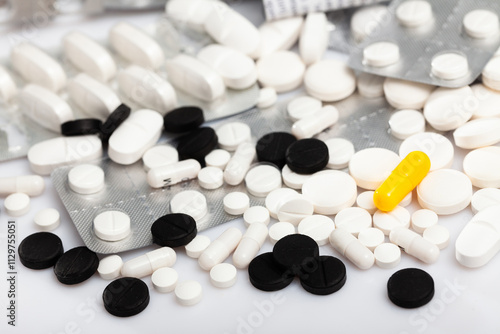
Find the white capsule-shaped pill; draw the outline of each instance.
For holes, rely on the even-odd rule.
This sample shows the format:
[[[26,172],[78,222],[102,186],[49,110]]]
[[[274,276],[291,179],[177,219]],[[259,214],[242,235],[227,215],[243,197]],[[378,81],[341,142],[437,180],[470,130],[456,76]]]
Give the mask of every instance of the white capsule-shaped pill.
[[[158,112],[151,110],[143,109],[134,112],[114,131],[109,140],[108,154],[112,161],[120,164],[127,165],[134,163],[139,160],[148,149],[155,145],[159,138],[163,127],[163,118]]]
[[[168,247],[163,247],[130,260],[124,263],[122,268],[121,273],[123,277],[131,277],[140,278],[151,275],[155,271],[160,268],[165,267],[171,267],[175,264],[176,260],[176,253],[172,248]]]
[[[20,110],[27,116],[42,127],[57,133],[61,133],[61,124],[74,119],[73,111],[69,105],[60,97],[51,91],[43,87],[33,84],[29,84],[21,91],[19,100],[20,102]]]
[[[11,61],[14,68],[25,80],[31,83],[37,84],[53,92],[57,92],[63,88],[66,84],[66,75],[60,64],[40,49],[28,43],[21,43],[13,48],[11,54]]]
[[[333,248],[348,259],[360,269],[368,269],[372,267],[375,261],[374,254],[355,237],[351,233],[346,230],[341,228],[337,228],[330,234],[329,241]]]
[[[327,27],[328,21],[325,13],[321,12],[317,12],[315,13],[309,13],[306,18],[300,35],[299,44],[299,52],[303,61],[307,65],[312,64],[322,59],[323,55],[327,49],[329,32]]]
[[[183,54],[181,54],[171,59],[166,61],[166,69],[168,74],[168,78],[171,83],[178,88],[195,97],[205,101],[212,101],[217,99],[224,95],[225,91],[225,87],[224,82],[220,75],[214,70],[194,57]]]
[[[242,269],[247,268],[250,263],[257,254],[261,248],[268,235],[268,229],[266,225],[262,223],[255,223],[249,225],[233,255],[233,263],[237,268]]]
[[[399,246],[408,254],[415,257],[423,262],[430,264],[436,262],[439,256],[440,251],[438,247],[425,239],[417,233],[410,230],[406,228],[399,227],[392,230],[389,236],[391,242]]]
[[[121,103],[121,101],[111,88],[88,75],[84,73],[82,73],[71,79],[68,85],[68,92],[70,97],[75,103],[81,109],[90,116],[100,119],[106,119]]]
[[[196,178],[201,169],[201,165],[197,160],[191,159],[187,159],[168,165],[156,167],[152,168],[147,174],[147,181],[150,186],[154,188],[159,188],[168,186],[176,184],[185,181]]]
[[[295,44],[299,36],[303,22],[302,16],[296,16],[294,17],[286,18],[264,22],[259,28],[260,38],[261,40],[259,53],[259,57],[267,55],[280,50],[288,50]]]
[[[138,28],[130,24],[123,22],[117,24],[110,30],[109,39],[111,45],[116,52],[122,57],[131,63],[144,67],[153,69],[157,69],[162,65],[165,58],[163,51],[157,42],[147,34]]]
[[[215,240],[211,243],[199,257],[198,262],[201,268],[205,270],[209,270],[216,265],[223,262],[236,248],[241,240],[242,234],[240,230],[236,228],[232,227],[225,231]]]
[[[177,96],[171,84],[152,71],[136,65],[132,65],[120,71],[117,77],[118,86],[123,93],[131,100],[143,107],[157,111],[163,115],[177,106]]]
[[[167,2],[165,10],[168,17],[175,21],[192,29],[199,31],[204,31],[204,25],[207,17],[211,9],[212,4],[210,0],[171,0]]]
[[[72,32],[64,37],[63,42],[64,53],[67,59],[79,70],[102,82],[106,82],[113,78],[116,75],[117,67],[109,52],[102,46],[87,36],[79,32]]]
[[[45,189],[45,182],[43,178],[37,175],[25,175],[21,176],[9,177],[0,178],[0,196],[4,196],[9,195],[13,193],[24,193],[31,197],[41,195]]]
[[[310,117],[304,118],[294,123],[292,127],[292,134],[299,139],[309,138],[321,132],[327,128],[335,124],[338,120],[339,116],[339,112],[333,105],[328,105],[321,108],[320,110]]]
[[[234,186],[240,184],[244,179],[246,174],[250,168],[256,154],[256,150],[254,145],[250,143],[241,143],[238,147],[232,158],[229,161],[225,169],[223,174],[225,183],[229,184]]]
[[[7,71],[6,69],[1,66],[0,67],[0,102],[7,102],[11,100],[17,93],[17,87],[11,76]]]

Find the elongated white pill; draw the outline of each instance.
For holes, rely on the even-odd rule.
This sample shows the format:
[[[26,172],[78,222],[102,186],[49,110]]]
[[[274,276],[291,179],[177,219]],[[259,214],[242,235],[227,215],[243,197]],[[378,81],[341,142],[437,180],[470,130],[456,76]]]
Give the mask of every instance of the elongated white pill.
[[[7,102],[11,100],[17,93],[17,87],[13,80],[11,76],[7,71],[6,69],[1,66],[0,67],[0,102]]]
[[[247,268],[250,263],[257,254],[262,246],[267,237],[268,233],[268,229],[266,225],[261,223],[255,223],[249,225],[233,255],[233,263],[237,268],[242,269]]]
[[[255,146],[250,143],[244,143],[239,145],[236,151],[233,156],[229,161],[224,171],[224,180],[227,184],[232,185],[237,185],[241,183],[245,177],[246,173],[250,168],[252,162],[256,154]]]
[[[168,165],[156,167],[150,169],[147,175],[147,181],[150,186],[154,188],[159,188],[176,184],[185,181],[196,178],[201,169],[200,163],[196,160],[192,159],[180,161],[179,162]]]
[[[41,195],[45,189],[45,182],[43,178],[37,175],[23,175],[25,176],[4,177],[0,179],[0,196],[4,196],[9,195],[13,193],[19,192],[24,193],[31,197]]]
[[[133,277],[140,278],[151,275],[155,271],[160,268],[165,267],[171,267],[175,264],[176,260],[176,253],[172,248],[168,247],[163,247],[147,253],[143,255],[130,260],[124,263],[121,272],[122,276],[127,277]]]
[[[348,259],[360,269],[368,269],[372,267],[375,261],[374,254],[355,237],[350,233],[344,229],[339,228],[334,230],[330,235],[329,240],[333,248]]]
[[[201,268],[205,270],[209,270],[216,265],[223,262],[238,245],[241,239],[242,235],[241,231],[237,228],[231,227],[221,234],[217,239],[213,241],[203,253],[199,256],[198,262]]]
[[[392,230],[389,236],[391,242],[403,248],[406,253],[415,257],[423,262],[431,264],[437,261],[440,252],[438,247],[430,242],[426,240],[421,236],[415,232],[403,227],[399,227]]]

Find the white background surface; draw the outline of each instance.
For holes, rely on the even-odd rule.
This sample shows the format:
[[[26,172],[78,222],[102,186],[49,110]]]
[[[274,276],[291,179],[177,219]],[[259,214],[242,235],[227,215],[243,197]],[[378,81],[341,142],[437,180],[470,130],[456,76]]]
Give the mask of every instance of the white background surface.
[[[17,327],[7,326],[7,269],[6,238],[8,217],[2,206],[0,216],[0,294],[1,298],[0,333],[98,333],[112,331],[118,333],[289,333],[348,333],[352,332],[391,333],[469,333],[474,332],[491,333],[500,331],[499,311],[500,307],[499,271],[500,257],[495,258],[483,268],[472,270],[460,266],[455,259],[454,241],[472,215],[469,207],[460,214],[440,218],[440,223],[451,230],[451,244],[442,253],[437,263],[428,266],[405,254],[396,269],[386,270],[374,267],[366,271],[359,270],[338,254],[329,245],[320,247],[320,254],[340,256],[347,268],[347,282],[341,290],[329,296],[315,296],[304,291],[297,280],[284,290],[268,293],[252,288],[245,270],[238,270],[238,282],[230,289],[219,289],[211,286],[208,273],[202,270],[194,260],[186,256],[184,250],[178,250],[175,267],[181,280],[195,279],[203,285],[204,298],[197,306],[183,307],[176,302],[173,294],[161,294],[154,291],[149,277],[144,278],[150,289],[151,303],[143,313],[130,318],[118,318],[106,313],[102,303],[102,292],[109,282],[96,275],[84,283],[74,286],[59,284],[51,269],[37,271],[28,269],[17,262]],[[137,13],[132,16],[120,15],[92,19],[66,18],[48,26],[27,30],[23,28],[0,35],[0,56],[7,56],[13,40],[28,40],[45,48],[58,47],[62,36],[75,27],[94,37],[102,40],[112,24],[119,20],[131,18],[133,23],[149,25],[159,17],[160,13]],[[395,271],[407,267],[421,267],[434,277],[436,292],[434,299],[424,307],[412,310],[398,308],[389,301],[386,290],[387,280]],[[84,245],[49,180],[46,177],[47,187],[44,195],[32,199],[32,208],[28,214],[16,219],[18,244],[28,235],[37,231],[32,218],[41,208],[54,207],[61,212],[61,225],[55,232],[63,241],[65,250]],[[0,176],[13,176],[31,173],[26,159],[0,163]],[[203,232],[213,240],[230,225],[245,231],[242,218]],[[121,254],[125,261],[154,248],[149,248]],[[458,151],[454,168],[461,170],[462,151]],[[261,251],[271,251],[272,246],[268,240]],[[409,211],[417,211],[418,205],[415,199]]]

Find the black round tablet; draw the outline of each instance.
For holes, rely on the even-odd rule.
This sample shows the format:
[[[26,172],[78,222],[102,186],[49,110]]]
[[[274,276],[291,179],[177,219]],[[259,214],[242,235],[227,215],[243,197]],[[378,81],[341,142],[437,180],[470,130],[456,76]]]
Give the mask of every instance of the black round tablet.
[[[285,268],[289,269],[294,275],[300,275],[302,271],[302,266],[304,265],[313,258],[319,256],[319,245],[311,237],[299,234],[293,234],[284,237],[275,244],[273,250],[273,255],[276,262]]]
[[[120,125],[130,116],[131,110],[127,105],[121,104],[110,114],[106,120],[102,125],[101,130],[101,138],[104,143],[107,143],[112,134],[118,127]]]
[[[212,128],[206,127],[202,127],[182,136],[178,140],[177,148],[179,155],[180,160],[191,159],[199,160],[200,164],[204,165],[204,160],[205,156],[213,150],[217,146],[218,142],[218,138],[215,132]]]
[[[103,293],[103,301],[105,309],[111,314],[120,317],[129,317],[140,313],[148,306],[150,298],[149,295],[149,290],[146,284],[140,279],[129,277],[124,277],[111,282],[105,289]]]
[[[53,267],[64,251],[61,239],[55,234],[48,232],[39,232],[27,236],[20,244],[18,248],[18,252],[21,263],[26,267],[32,269],[44,269]]]
[[[273,253],[269,252],[258,255],[251,261],[248,267],[249,278],[252,285],[258,289],[264,291],[275,291],[280,290],[288,286],[293,281],[294,277],[291,271],[281,266],[276,262]]]
[[[312,174],[321,170],[327,166],[329,159],[329,154],[327,145],[323,141],[313,138],[308,138],[299,140],[289,146],[286,153],[286,162],[288,166],[293,172],[301,174]]]
[[[100,133],[102,126],[102,121],[98,119],[88,118],[83,119],[79,119],[71,121],[66,122],[61,125],[61,134],[64,136],[75,136],[96,134]]]
[[[424,305],[431,301],[434,295],[434,282],[431,276],[426,272],[420,269],[414,268],[408,268],[397,271],[389,279],[387,285],[389,299],[396,305],[405,308],[416,308]]]
[[[175,213],[171,214],[168,214],[157,219],[151,227],[152,234],[154,243],[160,246],[177,247],[184,246],[194,239],[197,233],[196,221],[189,215],[181,213]]]
[[[267,134],[259,139],[256,145],[256,152],[258,160],[262,162],[269,162],[275,164],[279,169],[283,168],[286,163],[286,153],[289,146],[297,141],[297,140],[292,134],[284,132],[273,132]]]
[[[164,117],[164,128],[166,132],[177,133],[181,133],[191,131],[196,129],[204,123],[204,118],[203,111],[199,107],[193,106],[184,106],[171,111],[167,113]]]
[[[303,265],[300,279],[302,287],[307,291],[313,294],[320,295],[328,295],[337,291],[343,287],[346,281],[346,269],[344,263],[337,258],[330,256],[320,256],[312,259]]]
[[[71,249],[65,253],[59,258],[54,267],[54,273],[59,281],[64,284],[71,285],[80,283],[91,277],[97,270],[99,264],[99,260],[95,252],[91,251],[86,246],[82,246]]]

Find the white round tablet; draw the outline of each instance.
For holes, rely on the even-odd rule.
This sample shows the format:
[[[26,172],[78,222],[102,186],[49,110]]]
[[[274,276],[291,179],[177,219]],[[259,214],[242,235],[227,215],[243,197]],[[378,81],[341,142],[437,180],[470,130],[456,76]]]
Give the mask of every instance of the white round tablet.
[[[279,169],[275,167],[270,165],[262,164],[252,168],[249,170],[245,177],[245,181],[246,187],[249,193],[257,197],[265,197],[272,191],[281,188],[282,182],[281,173]]]
[[[357,78],[357,85],[358,91],[360,95],[366,98],[375,98],[384,96],[383,83],[384,85],[385,77],[380,76],[365,72],[362,72]]]
[[[185,246],[186,254],[190,257],[195,259],[199,258],[199,257],[204,250],[210,245],[211,241],[209,237],[202,235],[198,234],[193,240],[186,245]]]
[[[420,111],[407,109],[405,110],[401,110],[394,113],[389,120],[389,125],[391,130],[391,134],[395,137],[399,139],[403,140],[415,134],[425,132],[425,119],[423,115]]]
[[[30,197],[23,193],[13,193],[6,197],[4,201],[4,206],[6,214],[12,217],[18,217],[23,215],[29,212],[30,208]]]
[[[177,150],[173,147],[169,145],[157,145],[147,150],[144,154],[142,158],[145,170],[148,171],[153,168],[168,165],[175,163],[179,161],[179,156]]]
[[[301,59],[297,54],[290,51],[278,51],[261,57],[257,62],[258,80],[263,87],[273,87],[277,93],[283,93],[297,88],[302,82],[305,70],[305,66]]]
[[[337,213],[343,209],[352,206],[356,200],[357,194],[357,189],[355,180],[348,174],[340,171],[329,170],[329,171],[320,172],[315,174],[308,180],[304,184],[302,188],[302,192],[305,197],[312,201],[315,213],[326,215],[332,215]]]
[[[354,39],[358,42],[360,42],[372,33],[382,21],[386,18],[389,13],[387,7],[383,5],[373,5],[371,6],[363,6],[356,10],[351,19],[350,27],[353,34]]]
[[[396,10],[396,16],[400,24],[406,27],[415,28],[423,25],[431,21],[433,17],[432,8],[429,2],[421,0],[411,0],[400,3]]]
[[[497,107],[500,105],[500,92],[494,90],[489,88],[482,84],[476,84],[471,86],[472,91],[476,97],[479,104],[478,107],[472,117],[474,119],[481,118],[496,117],[500,117],[500,108]]]
[[[494,146],[485,147],[471,151],[465,157],[463,161],[463,166],[464,172],[469,178],[474,186],[481,188],[500,188],[500,147]]]
[[[203,167],[198,174],[198,183],[202,188],[210,190],[216,189],[221,187],[224,183],[223,178],[223,172],[221,168],[215,167]]]
[[[469,72],[469,68],[468,63],[466,56],[457,53],[449,52],[437,55],[432,59],[431,66],[431,73],[436,77],[445,80],[454,80],[465,76]]]
[[[99,273],[100,277],[106,280],[112,280],[118,278],[120,275],[121,269],[123,265],[123,259],[118,255],[110,255],[100,260],[97,271]]]
[[[447,215],[456,213],[464,209],[469,205],[472,195],[472,185],[470,179],[463,173],[456,170],[448,169],[441,169],[429,173],[417,187],[418,201],[421,207],[427,209],[434,211],[437,215]]]
[[[471,200],[471,204],[472,212],[475,214],[484,209],[488,207],[496,205],[500,205],[500,189],[494,188],[484,188],[480,189],[474,193]]]
[[[223,125],[216,130],[219,146],[223,149],[230,151],[235,151],[238,146],[243,143],[251,141],[251,131],[250,127],[246,124],[241,122],[231,122]]]
[[[52,231],[60,225],[60,214],[56,209],[52,208],[41,209],[34,217],[34,222],[38,229],[42,231]]]
[[[163,267],[154,271],[151,277],[153,285],[156,291],[163,293],[173,292],[176,287],[178,280],[178,274],[176,270],[172,268],[168,267]]]
[[[398,109],[422,109],[435,87],[431,85],[392,78],[386,78],[383,86],[386,99],[391,106]]]
[[[466,149],[473,149],[493,145],[500,142],[500,118],[480,118],[468,122],[456,129],[453,134],[455,144],[459,147]]]
[[[294,234],[296,233],[294,225],[288,222],[278,222],[274,224],[269,228],[269,238],[272,244],[274,244],[282,238],[288,235]]]
[[[377,67],[384,67],[395,64],[399,61],[400,57],[399,48],[397,44],[390,42],[385,41],[381,42],[376,42],[364,48],[363,53],[363,63],[368,66]]]
[[[397,205],[404,207],[405,207],[409,206],[412,202],[412,191],[405,196],[405,198]]]
[[[391,231],[395,228],[399,227],[403,227],[408,228],[410,225],[410,214],[408,210],[398,205],[395,209],[389,212],[385,212],[377,210],[373,216],[373,226],[381,230],[385,235],[389,235]]]
[[[129,235],[131,231],[131,227],[130,218],[126,213],[119,211],[113,210],[109,210],[111,211],[106,211],[99,214],[94,218],[93,225],[94,232],[97,237],[102,240],[109,241],[116,241],[121,240],[125,238]]]
[[[298,228],[298,233],[309,236],[317,242],[319,246],[326,245],[328,242],[331,232],[335,229],[335,225],[332,219],[328,217],[321,215],[314,215],[305,218],[299,223]]]
[[[308,94],[323,101],[332,102],[341,100],[351,95],[356,90],[356,78],[354,72],[344,63],[337,60],[330,59],[326,60],[322,60],[311,65],[307,70],[304,79],[304,84]]]
[[[337,169],[341,169],[346,168],[349,164],[350,159],[351,159],[355,152],[354,145],[349,140],[341,138],[331,138],[324,141],[328,148],[329,156],[329,160],[326,168]]]
[[[380,229],[371,227],[371,228],[364,229],[358,233],[358,240],[365,246],[373,252],[377,246],[385,242],[385,236],[384,234]]]
[[[291,198],[281,203],[279,207],[277,212],[278,220],[282,222],[289,222],[296,226],[305,218],[312,215],[314,211],[314,207],[311,201],[306,198],[306,197],[301,195],[301,196]]]
[[[356,202],[357,206],[364,209],[370,213],[372,216],[378,209],[373,201],[374,191],[365,191],[358,195]]]
[[[341,227],[348,231],[352,234],[357,237],[360,232],[365,229],[372,227],[372,217],[368,211],[359,207],[352,207],[341,210],[335,217],[335,227]]]
[[[421,209],[414,212],[411,217],[411,225],[413,230],[418,233],[422,233],[428,228],[437,224],[438,222],[438,215],[434,212],[430,210],[426,209]]]
[[[470,12],[465,15],[463,21],[463,25],[466,32],[471,38],[481,39],[489,37],[498,34],[499,30],[499,20],[498,15],[491,11],[482,9],[478,9]]]
[[[268,108],[274,105],[277,101],[277,93],[275,89],[271,87],[260,88],[257,104],[258,109],[263,109]]]
[[[196,281],[192,280],[182,282],[178,283],[175,289],[175,293],[177,301],[182,305],[187,306],[191,306],[196,304],[200,302],[202,298],[202,288],[201,284]]]
[[[237,269],[232,264],[226,263],[221,263],[214,266],[210,271],[210,279],[213,286],[220,288],[227,288],[232,286],[236,283],[237,277]]]
[[[270,214],[268,209],[262,206],[255,206],[248,208],[244,213],[243,218],[246,225],[247,226],[248,226],[255,223],[261,223],[267,225],[269,224],[270,220]]]
[[[249,196],[242,192],[231,192],[226,195],[223,199],[224,210],[231,215],[242,215],[248,209],[250,205],[250,201]]]
[[[295,98],[288,103],[287,107],[287,111],[289,116],[293,121],[297,121],[303,118],[310,117],[320,110],[322,107],[322,102],[318,99],[308,96],[301,96]]]
[[[423,238],[431,243],[436,245],[439,249],[443,249],[447,247],[449,244],[450,234],[449,230],[445,227],[441,225],[435,225],[426,229],[423,233]]]
[[[375,248],[374,253],[375,259],[375,263],[381,268],[386,269],[390,269],[395,267],[399,264],[401,257],[401,252],[400,248],[396,245],[392,243],[383,243]]]
[[[349,163],[349,172],[356,182],[359,187],[369,190],[374,190],[378,188],[392,172],[401,161],[401,158],[395,153],[387,149],[381,148],[368,148],[357,152],[353,155]]]
[[[207,201],[205,196],[201,193],[197,191],[193,190],[187,190],[176,194],[170,201],[170,209],[172,213],[183,213],[189,215],[197,221],[203,218],[207,214],[208,210]]]
[[[498,91],[500,90],[500,57],[494,57],[488,62],[482,72],[482,80],[484,85],[491,89]]]
[[[405,139],[400,146],[399,153],[400,158],[403,159],[410,153],[414,151],[422,151],[428,156],[431,162],[431,166],[430,171],[451,167],[454,159],[454,146],[447,138],[440,134],[431,132],[423,132],[425,133],[416,134]]]
[[[265,205],[269,212],[271,217],[277,219],[277,212],[281,203],[287,200],[292,197],[300,196],[298,192],[292,189],[288,188],[280,188],[270,192],[266,197],[265,201]]]
[[[69,187],[75,192],[81,194],[92,194],[98,192],[104,188],[104,171],[98,166],[90,164],[83,164],[72,168],[68,173],[68,177]]]
[[[284,184],[289,187],[293,189],[297,189],[300,190],[305,182],[313,175],[311,174],[298,174],[290,170],[290,168],[286,165],[285,165],[282,170],[282,176]]]
[[[231,157],[231,155],[228,151],[221,149],[216,149],[211,152],[206,156],[205,157],[205,162],[207,167],[216,167],[221,169],[224,170]]]

